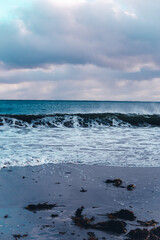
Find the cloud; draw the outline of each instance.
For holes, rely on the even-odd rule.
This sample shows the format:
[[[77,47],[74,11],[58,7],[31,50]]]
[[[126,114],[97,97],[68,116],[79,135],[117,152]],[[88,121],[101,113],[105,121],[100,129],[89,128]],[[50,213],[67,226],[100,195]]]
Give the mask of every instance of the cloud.
[[[31,0],[29,5],[17,5],[12,10],[12,19],[5,18],[5,21],[0,21],[0,94],[0,98],[21,98],[72,99],[130,100],[128,99],[137,100],[160,99],[158,95],[160,72],[160,55],[159,57],[160,43],[159,23],[160,17],[159,12],[160,8],[160,4],[158,0],[152,2],[148,0],[129,0],[54,0]],[[39,90],[35,93],[32,89],[37,86]],[[149,84],[153,84],[153,88],[148,89]]]
[[[98,67],[94,65],[51,65],[46,69],[39,68],[35,69],[13,69],[0,71],[0,95],[1,99],[54,99],[58,100],[62,99],[67,100],[105,100],[146,100],[159,101],[160,81],[160,77],[151,78],[151,77],[145,80],[145,77],[137,80],[135,75],[134,80],[128,75],[133,73],[122,73],[119,71],[115,71],[101,67]]]
[[[45,2],[41,0],[33,0],[32,8],[25,11],[16,9],[17,18],[13,21],[2,25],[0,29],[0,33],[3,37],[0,41],[1,60],[12,67],[16,66],[20,68],[33,68],[39,66],[43,66],[47,64],[94,64],[98,66],[108,67],[114,69],[126,69],[134,67],[136,63],[134,62],[135,56],[139,56],[139,62],[144,61],[144,55],[148,55],[145,61],[150,61],[151,55],[150,46],[140,39],[141,32],[142,28],[146,29],[145,22],[135,19],[136,13],[122,9],[120,4],[115,3],[115,1],[104,0],[86,1],[76,1],[71,0],[67,2],[62,0],[56,1],[46,0]],[[134,38],[138,32],[139,42],[131,36],[136,31]],[[130,62],[127,60],[130,56]],[[66,4],[68,7],[66,10]]]
[[[27,82],[11,83],[0,83],[0,93],[1,99],[44,99],[48,100],[52,99],[59,100],[63,99],[64,100],[109,100],[136,101],[134,100],[141,101],[145,100],[148,101],[159,101],[160,83],[160,78],[157,78],[150,81],[144,80],[143,81],[119,80],[106,81],[104,82],[100,80],[94,79],[76,80],[78,81],[70,80],[61,80],[60,83],[57,81],[38,81],[38,85],[36,81]]]

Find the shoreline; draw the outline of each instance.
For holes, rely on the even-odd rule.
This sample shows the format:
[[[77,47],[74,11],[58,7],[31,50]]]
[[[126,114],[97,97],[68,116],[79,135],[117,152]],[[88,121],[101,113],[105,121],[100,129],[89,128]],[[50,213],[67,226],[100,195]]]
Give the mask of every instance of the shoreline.
[[[64,239],[68,240],[81,239],[89,239],[88,232],[94,232],[97,239],[125,239],[125,234],[119,235],[111,234],[100,230],[86,229],[76,226],[71,217],[75,215],[75,211],[82,206],[84,206],[83,212],[88,217],[95,216],[95,222],[108,220],[106,213],[111,213],[123,209],[127,209],[134,212],[136,220],[149,221],[153,219],[157,222],[160,222],[160,212],[158,208],[160,184],[159,179],[159,172],[160,168],[154,167],[115,167],[92,165],[64,164],[48,164],[46,165],[19,167],[14,167],[4,168],[0,170],[0,204],[1,208],[0,221],[0,239],[6,240],[9,239],[16,239],[13,235],[18,235],[23,239]],[[44,210],[32,212],[24,208],[30,204],[38,204],[40,203],[57,204],[53,209]],[[133,183],[136,187],[133,191],[129,191],[125,188],[119,188],[104,182],[108,179],[119,178],[123,180],[123,185],[126,186]],[[127,232],[136,228],[136,221],[131,223],[127,220]]]

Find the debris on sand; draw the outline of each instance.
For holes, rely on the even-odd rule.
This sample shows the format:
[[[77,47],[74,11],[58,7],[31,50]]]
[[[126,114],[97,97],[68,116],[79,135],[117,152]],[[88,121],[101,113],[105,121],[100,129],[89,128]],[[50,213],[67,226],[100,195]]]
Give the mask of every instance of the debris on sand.
[[[54,218],[60,216],[57,214],[51,214],[51,217]]]
[[[90,240],[97,240],[99,239],[94,236],[91,236],[87,239]]]
[[[137,220],[137,224],[138,223],[142,226],[144,227],[155,226],[159,223],[154,220],[147,221],[143,221]]]
[[[89,236],[88,240],[97,240],[99,239],[94,236]]]
[[[89,218],[81,216],[79,217],[74,216],[72,217],[71,217],[74,222],[77,226],[82,227],[87,229],[88,228],[93,228],[91,224],[90,223],[95,220],[93,218]]]
[[[110,180],[111,179],[106,180],[107,185],[108,184],[112,183],[114,186],[119,187],[122,185],[122,180],[117,178],[118,179]]]
[[[150,234],[149,230],[145,229],[134,229],[136,230],[132,230],[126,235],[128,236],[130,240],[148,240],[150,235]]]
[[[48,228],[52,227],[52,225],[46,224],[44,225],[42,225],[41,229]]]
[[[49,210],[55,207],[57,205],[55,204],[50,204],[44,203],[42,204],[40,203],[38,204],[34,205],[36,204],[31,204],[24,208],[26,209],[33,212],[44,210]]]
[[[78,217],[82,217],[82,212],[84,208],[82,205],[81,208],[78,208],[75,213],[75,216]]]
[[[160,237],[156,235],[154,235],[151,231],[150,233],[150,237],[146,240],[160,240]]]
[[[126,220],[133,221],[137,218],[136,217],[132,211],[124,209],[120,209],[122,210],[112,213],[108,214],[108,217],[111,219],[118,219],[116,218]]]
[[[159,237],[159,238],[156,239],[160,239],[160,231],[160,227],[156,227],[158,228],[154,228],[150,230],[151,234],[152,234],[157,237]]]
[[[59,234],[63,235],[67,233],[65,232],[59,232]]]
[[[93,232],[89,232],[87,233],[89,236],[88,240],[98,240],[98,238],[96,238],[95,234]]]
[[[136,186],[134,184],[130,184],[126,186],[123,186],[122,183],[123,181],[121,179],[117,178],[113,180],[107,179],[105,182],[105,183],[110,184],[111,184],[112,182],[113,186],[123,188],[127,188],[128,191],[133,191],[133,190]]]
[[[149,231],[148,229],[139,229],[131,230],[127,235],[129,238],[129,240],[160,240],[160,227],[156,228],[154,228]]]
[[[129,191],[133,191],[133,190],[136,186],[133,184],[131,184],[127,186],[127,190]]]
[[[82,227],[87,229],[87,228],[109,232],[116,234],[119,234],[126,233],[126,223],[122,221],[116,220],[112,220],[101,222],[96,223],[92,223],[95,219],[94,217],[90,218],[84,217],[82,214],[82,210],[83,212],[84,207],[80,207],[82,208],[78,208],[75,213],[75,216],[71,217],[74,222],[77,226]]]
[[[80,191],[80,192],[84,192],[83,193],[88,191],[86,190],[82,187]]]
[[[100,222],[99,222],[93,225],[95,227],[93,228],[99,230],[109,232],[116,234],[120,234],[128,232],[127,231],[125,227],[126,227],[126,223],[122,221],[116,220],[108,220],[110,221]]]
[[[28,236],[28,234],[20,235],[22,234],[14,234],[13,236],[16,240],[22,238],[24,238]]]

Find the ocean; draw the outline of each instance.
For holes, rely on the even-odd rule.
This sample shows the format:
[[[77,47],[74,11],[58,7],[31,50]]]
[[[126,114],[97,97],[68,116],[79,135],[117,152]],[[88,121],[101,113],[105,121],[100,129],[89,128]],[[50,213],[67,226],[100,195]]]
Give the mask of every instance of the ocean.
[[[9,166],[16,166],[37,165],[51,163],[65,163],[116,166],[120,166],[155,167],[160,166],[160,149],[159,145],[160,135],[160,103],[156,102],[132,102],[86,101],[20,101],[0,100],[0,167]]]

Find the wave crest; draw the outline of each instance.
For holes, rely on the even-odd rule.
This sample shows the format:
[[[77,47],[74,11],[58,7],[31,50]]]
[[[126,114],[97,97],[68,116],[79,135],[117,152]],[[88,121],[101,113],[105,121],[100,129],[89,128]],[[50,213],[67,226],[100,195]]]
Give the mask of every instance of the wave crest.
[[[81,127],[85,128],[97,126],[134,126],[138,127],[147,126],[155,126],[159,127],[160,125],[160,115],[148,115],[132,114],[110,113],[88,113],[86,114],[64,114],[42,115],[0,115],[0,125],[2,126],[6,125],[12,127],[24,128],[31,127],[35,128],[41,126],[54,128],[55,127],[66,127],[68,128]]]

